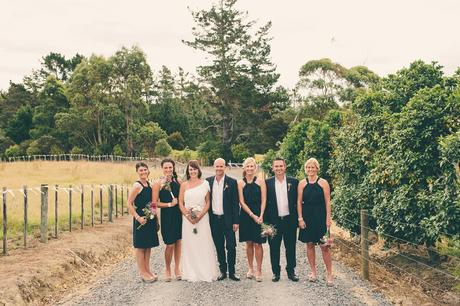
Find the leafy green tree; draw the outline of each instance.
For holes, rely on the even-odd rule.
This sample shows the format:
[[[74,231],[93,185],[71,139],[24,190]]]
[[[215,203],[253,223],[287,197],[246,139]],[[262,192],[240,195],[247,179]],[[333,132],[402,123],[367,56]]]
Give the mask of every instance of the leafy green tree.
[[[275,84],[279,76],[275,71],[275,67],[270,60],[270,49],[268,33],[271,26],[270,22],[258,29],[254,28],[255,23],[247,20],[247,14],[237,10],[235,6],[236,0],[221,0],[209,9],[191,12],[196,25],[193,29],[194,40],[184,42],[188,45],[206,53],[209,60],[209,64],[198,67],[198,73],[206,82],[210,88],[211,97],[209,101],[215,108],[218,115],[216,125],[223,148],[224,157],[230,159],[232,144],[237,141],[244,142],[250,135],[241,135],[248,132],[247,126],[257,126],[260,120],[269,118],[271,109],[277,104],[277,99]]]
[[[7,149],[5,151],[5,157],[16,157],[25,155],[25,153],[21,146],[16,144],[11,146]]]
[[[53,137],[49,135],[43,135],[37,139],[32,142],[31,143],[27,150],[27,154],[30,155],[46,154],[44,155],[51,154],[52,147],[56,151],[56,147],[60,147],[58,141]]]
[[[157,142],[161,139],[165,139],[167,136],[166,132],[160,127],[158,123],[154,122],[149,122],[144,125],[135,127],[132,137],[134,145],[136,152],[142,152],[144,149],[149,155],[153,155],[155,148]]]
[[[231,148],[232,152],[232,155],[234,159],[231,161],[238,162],[242,162],[247,158],[253,156],[253,153],[250,152],[246,144],[241,144],[243,143],[239,144],[233,144]]]
[[[155,155],[158,156],[165,157],[170,155],[172,151],[172,149],[170,145],[168,144],[167,140],[163,138],[163,139],[158,140],[155,145]]]
[[[0,156],[4,156],[5,152],[9,147],[14,145],[14,143],[5,133],[1,128],[0,131]]]
[[[11,138],[15,143],[19,143],[25,140],[30,138],[29,132],[32,126],[32,110],[29,105],[25,105],[20,107],[16,113],[13,118],[9,123],[6,129],[7,136]]]
[[[185,146],[185,141],[183,137],[182,136],[181,132],[176,131],[176,132],[171,133],[167,138],[168,143],[170,144],[173,149],[179,150],[183,150]]]

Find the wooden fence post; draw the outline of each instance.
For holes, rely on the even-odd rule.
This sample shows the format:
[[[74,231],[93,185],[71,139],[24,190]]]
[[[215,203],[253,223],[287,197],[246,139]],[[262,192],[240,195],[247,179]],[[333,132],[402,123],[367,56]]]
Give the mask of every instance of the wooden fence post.
[[[116,184],[115,187],[115,217],[118,218],[118,189]]]
[[[113,185],[109,185],[108,188],[108,210],[109,222],[113,222]]]
[[[91,187],[91,226],[94,227],[94,188],[92,184]]]
[[[27,186],[25,185],[23,186],[24,200],[24,248],[28,247],[27,246],[27,238],[28,220],[28,201]]]
[[[122,184],[121,189],[121,216],[125,215],[124,214],[124,197],[123,195],[124,191],[124,187]]]
[[[41,184],[40,190],[41,194],[41,214],[40,235],[40,241],[43,243],[47,243],[48,239],[48,185],[46,184]]]
[[[72,185],[69,185],[69,230],[71,233],[72,229]]]
[[[102,185],[100,185],[100,222],[102,225],[103,221],[103,209],[102,204],[103,206],[102,197]]]
[[[360,213],[361,221],[361,251],[362,259],[361,266],[362,276],[365,280],[369,280],[369,259],[368,226],[368,210],[365,209],[361,209]]]
[[[3,200],[3,216],[2,214],[3,220],[3,255],[8,255],[7,240],[7,188],[5,187],[4,186],[2,190]]]
[[[56,183],[55,188],[55,199],[54,216],[54,228],[55,238],[58,238],[58,186]]]
[[[84,227],[84,187],[85,186],[81,185],[81,229],[85,228]]]

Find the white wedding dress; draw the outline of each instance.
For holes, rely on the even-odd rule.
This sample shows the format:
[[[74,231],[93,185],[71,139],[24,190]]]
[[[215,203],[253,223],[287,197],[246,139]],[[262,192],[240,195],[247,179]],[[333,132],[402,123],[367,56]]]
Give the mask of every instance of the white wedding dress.
[[[182,223],[182,259],[183,279],[192,282],[203,281],[210,282],[217,279],[218,274],[216,254],[211,232],[208,213],[202,217],[202,218],[197,224],[193,225],[184,217]],[[205,199],[206,195],[210,190],[209,182],[205,179],[202,184],[185,191],[184,198],[185,207],[189,209],[194,206],[201,206],[202,210],[205,206]],[[192,233],[196,227],[197,233]]]

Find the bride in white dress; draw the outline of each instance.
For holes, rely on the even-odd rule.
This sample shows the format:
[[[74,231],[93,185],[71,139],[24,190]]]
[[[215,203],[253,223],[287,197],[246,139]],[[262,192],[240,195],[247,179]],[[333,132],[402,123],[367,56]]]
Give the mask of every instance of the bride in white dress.
[[[183,279],[193,282],[200,281],[210,282],[217,279],[218,274],[217,263],[214,244],[211,233],[208,212],[210,205],[210,187],[207,181],[201,179],[201,171],[197,161],[190,161],[186,168],[187,181],[181,184],[179,198],[179,206],[181,211],[184,216],[182,223],[182,261]],[[194,220],[190,210],[193,207],[197,212]]]

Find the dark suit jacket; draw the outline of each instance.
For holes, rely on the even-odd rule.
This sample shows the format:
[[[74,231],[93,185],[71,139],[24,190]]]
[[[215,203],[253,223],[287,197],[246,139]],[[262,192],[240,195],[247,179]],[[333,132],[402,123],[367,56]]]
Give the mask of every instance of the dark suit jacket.
[[[266,208],[264,216],[264,220],[270,224],[274,224],[278,223],[278,216],[279,218],[276,195],[275,178],[276,177],[272,177],[266,180],[267,192],[267,197]],[[288,194],[289,216],[289,220],[294,225],[298,225],[297,200],[297,189],[299,181],[297,179],[290,177],[286,177],[287,182]]]
[[[238,192],[237,181],[234,179],[225,175],[224,181],[223,202],[223,207],[225,224],[227,228],[232,228],[232,224],[239,224],[239,212],[240,210]],[[213,212],[212,205],[212,192],[215,176],[212,176],[205,179],[208,180],[210,187],[210,191],[211,205],[209,211],[211,215]],[[210,222],[212,218],[210,215]]]

